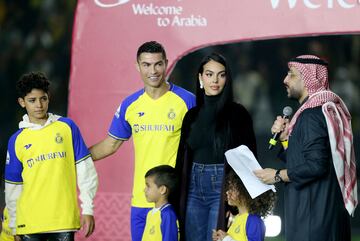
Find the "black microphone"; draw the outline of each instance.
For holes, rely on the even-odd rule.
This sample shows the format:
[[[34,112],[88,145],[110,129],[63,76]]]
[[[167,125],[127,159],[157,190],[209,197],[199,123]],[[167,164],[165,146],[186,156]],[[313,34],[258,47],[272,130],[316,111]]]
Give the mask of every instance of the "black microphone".
[[[282,132],[277,132],[279,133],[274,133],[273,137],[269,140],[269,150],[271,150],[277,143],[277,141],[281,133]],[[285,108],[284,106],[283,113],[283,118],[287,118],[288,119],[291,115],[293,111],[291,107],[290,106],[286,106]]]

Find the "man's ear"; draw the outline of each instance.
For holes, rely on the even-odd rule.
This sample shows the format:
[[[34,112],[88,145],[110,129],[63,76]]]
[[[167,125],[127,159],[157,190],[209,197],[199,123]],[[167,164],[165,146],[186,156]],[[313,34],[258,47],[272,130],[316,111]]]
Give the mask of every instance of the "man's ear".
[[[140,62],[136,61],[135,66],[138,72],[140,72],[140,68],[139,63]]]
[[[18,100],[19,105],[23,108],[25,108],[25,102],[24,98],[19,97]]]

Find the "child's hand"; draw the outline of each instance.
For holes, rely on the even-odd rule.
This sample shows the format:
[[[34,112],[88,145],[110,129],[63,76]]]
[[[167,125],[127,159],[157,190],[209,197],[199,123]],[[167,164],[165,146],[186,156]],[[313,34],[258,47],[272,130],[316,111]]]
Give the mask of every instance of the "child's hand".
[[[223,240],[228,234],[225,232],[221,230],[218,230],[217,233],[220,240]]]
[[[225,237],[226,235],[227,237],[227,233],[221,230],[215,231],[217,230],[213,230],[212,237],[213,241],[222,241]]]
[[[218,241],[219,239],[218,238],[217,231],[214,229],[212,232],[212,240],[214,241]]]
[[[95,228],[95,221],[93,216],[91,215],[83,215],[82,217],[81,224],[81,228],[84,233],[85,237],[89,237],[93,232]]]

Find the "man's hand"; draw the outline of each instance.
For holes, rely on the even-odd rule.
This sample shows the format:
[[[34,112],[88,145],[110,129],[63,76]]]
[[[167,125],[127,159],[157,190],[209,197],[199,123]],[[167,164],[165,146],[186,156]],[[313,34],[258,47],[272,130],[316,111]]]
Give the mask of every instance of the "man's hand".
[[[275,179],[274,179],[276,172],[276,170],[271,168],[264,168],[266,169],[253,170],[254,174],[259,178],[259,180],[266,184],[273,184],[275,183]]]
[[[81,228],[85,234],[85,237],[89,237],[93,232],[95,229],[95,221],[93,216],[91,215],[82,215],[81,224]]]
[[[19,235],[15,235],[14,237],[14,241],[21,241],[21,239]]]
[[[271,129],[272,134],[278,133],[282,132],[281,133],[279,137],[279,140],[282,141],[286,140],[288,135],[288,133],[289,119],[281,117],[282,116],[277,116],[277,119],[275,120]]]

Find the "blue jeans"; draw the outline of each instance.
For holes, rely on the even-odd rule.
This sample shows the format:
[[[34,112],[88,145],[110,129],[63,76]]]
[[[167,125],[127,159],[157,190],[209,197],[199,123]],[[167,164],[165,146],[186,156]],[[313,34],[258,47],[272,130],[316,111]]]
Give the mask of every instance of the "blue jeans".
[[[36,234],[22,235],[20,236],[22,241],[74,241],[74,232],[61,232],[57,233],[44,233]]]
[[[186,211],[185,226],[186,241],[212,241],[212,230],[216,228],[220,203],[221,191],[224,169],[224,164],[203,164],[193,163],[191,173],[191,179],[189,187]]]

